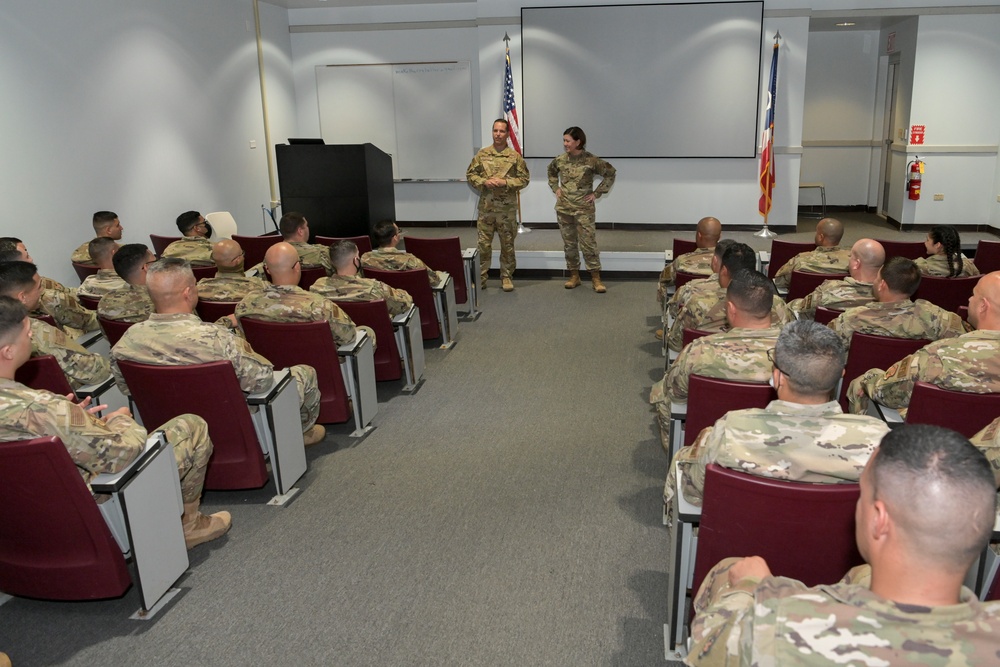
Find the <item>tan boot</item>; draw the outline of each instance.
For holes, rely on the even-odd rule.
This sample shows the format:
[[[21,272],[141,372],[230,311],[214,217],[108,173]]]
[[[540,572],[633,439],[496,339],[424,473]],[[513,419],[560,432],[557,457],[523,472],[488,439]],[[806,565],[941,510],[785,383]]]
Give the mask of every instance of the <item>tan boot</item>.
[[[304,445],[308,446],[316,444],[322,441],[325,436],[325,427],[319,424],[314,424],[310,429],[303,433]]]
[[[512,281],[509,277],[502,277],[502,290],[505,292],[510,292],[514,290],[514,287]]]
[[[222,536],[230,529],[232,520],[229,512],[224,511],[206,516],[199,511],[200,501],[184,504],[184,513],[182,517],[182,523],[186,546],[189,550],[195,546],[215,539]]]
[[[596,293],[606,293],[607,290],[601,280],[600,271],[598,270],[592,270],[590,271],[593,288]]]
[[[580,285],[581,283],[579,271],[578,269],[570,270],[570,276],[566,283],[564,284],[564,288],[568,289],[572,289]]]
[[[664,329],[660,328],[662,329],[657,329],[655,332],[655,336],[657,340],[663,340],[664,333]]]

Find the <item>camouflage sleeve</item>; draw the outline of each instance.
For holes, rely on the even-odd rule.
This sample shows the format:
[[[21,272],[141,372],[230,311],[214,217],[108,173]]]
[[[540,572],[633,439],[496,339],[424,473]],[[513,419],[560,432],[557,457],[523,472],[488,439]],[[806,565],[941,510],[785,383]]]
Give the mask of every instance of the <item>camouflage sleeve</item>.
[[[559,173],[558,158],[552,160],[547,167],[547,172],[548,184],[551,190],[555,193],[559,188]]]
[[[467,170],[466,176],[469,183],[477,190],[482,191],[485,189],[485,183],[487,179],[480,155],[478,152],[473,158]]]
[[[84,308],[68,290],[46,289],[42,293],[40,303],[43,310],[54,318],[57,323],[64,327],[69,327],[86,332],[93,331],[99,328],[95,312]]]
[[[704,582],[711,593],[711,601],[707,607],[698,611],[691,624],[689,653],[685,660],[686,664],[702,667],[737,667],[742,664],[748,664],[752,648],[752,638],[754,603],[754,589],[759,582],[752,578],[743,579],[734,586],[728,586],[728,567],[718,573],[714,567],[710,575],[716,580]],[[741,656],[747,658],[747,662],[741,663]]]
[[[998,417],[970,439],[973,445],[980,449],[986,457],[992,468],[998,485],[1000,485],[1000,417]]]
[[[438,272],[431,268],[420,262],[426,269],[429,279],[431,287],[434,288],[441,286],[443,284],[443,280]]]
[[[356,326],[349,316],[338,306],[332,301],[328,299],[323,299],[322,304],[322,316],[329,324],[333,338],[338,346],[353,342],[356,336]]]
[[[33,330],[32,349],[33,356],[52,354],[65,374],[69,383],[74,390],[84,385],[101,382],[109,376],[110,370],[108,361],[98,354],[90,352],[71,339],[63,332],[53,327],[46,325]]]
[[[658,280],[657,299],[662,309],[667,301],[668,287],[674,283],[675,279],[674,263],[672,262],[665,266],[660,275]]]
[[[406,291],[388,286],[385,286],[385,293],[384,297],[389,311],[390,317],[407,312],[413,304],[412,298]]]
[[[691,344],[681,351],[676,360],[672,363],[666,379],[665,386],[666,392],[670,400],[675,401],[684,401],[688,398],[689,377],[693,369],[693,357],[691,353]]]
[[[520,155],[515,154],[515,161],[513,167],[514,172],[513,175],[508,174],[505,178],[507,188],[511,190],[518,190],[522,189],[528,185],[530,177],[525,161]]]
[[[865,394],[871,399],[883,405],[897,410],[907,407],[913,390],[914,383],[918,380],[930,381],[939,376],[942,369],[939,361],[921,349],[894,364],[881,375],[869,372],[862,376],[862,384]]]
[[[42,432],[51,433],[61,438],[75,464],[93,476],[105,472],[118,472],[128,465],[144,448],[147,432],[132,419],[123,415],[117,415],[106,422],[92,415],[75,403],[55,396],[52,402],[33,412],[31,418],[44,423]]]
[[[773,279],[776,286],[781,289],[787,289],[790,283],[791,274],[794,268],[794,258],[793,258],[780,267],[776,273]]]
[[[848,323],[843,312],[827,324],[827,327],[834,331],[840,337],[846,348],[849,348],[851,341],[853,332],[848,324]]]
[[[602,181],[594,191],[595,198],[599,198],[607,193],[614,184],[616,179],[616,169],[609,163],[597,157],[594,171],[602,177]]]
[[[941,323],[941,329],[938,334],[937,339],[958,337],[973,330],[972,326],[966,322],[956,313],[948,311],[946,317]]]
[[[232,362],[242,390],[248,393],[254,393],[266,390],[273,384],[273,365],[265,358],[253,351],[249,344],[243,339],[231,335],[225,346],[224,356]]]
[[[814,292],[802,297],[788,302],[788,309],[799,319],[814,319],[816,308],[815,301]]]
[[[116,385],[120,392],[126,397],[130,396],[130,392],[119,367],[117,363],[117,359],[112,351],[112,356],[110,364],[110,369]]]
[[[689,303],[679,310],[666,336],[667,345],[669,349],[676,352],[681,352],[683,345],[683,330],[686,328],[695,328],[698,321],[700,313],[696,314],[695,304]]]

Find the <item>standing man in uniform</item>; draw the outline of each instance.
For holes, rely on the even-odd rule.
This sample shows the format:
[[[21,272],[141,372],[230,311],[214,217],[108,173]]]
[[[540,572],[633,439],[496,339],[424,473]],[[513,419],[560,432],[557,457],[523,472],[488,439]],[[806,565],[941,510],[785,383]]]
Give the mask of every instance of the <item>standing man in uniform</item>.
[[[514,243],[516,235],[516,192],[529,184],[529,174],[525,161],[508,143],[509,122],[498,118],[493,124],[492,131],[493,145],[478,151],[467,169],[467,181],[480,192],[478,223],[478,247],[481,264],[481,287],[486,290],[488,273],[491,263],[493,234],[499,234],[501,248],[500,259],[502,290],[509,292],[513,290],[512,276],[516,266]]]

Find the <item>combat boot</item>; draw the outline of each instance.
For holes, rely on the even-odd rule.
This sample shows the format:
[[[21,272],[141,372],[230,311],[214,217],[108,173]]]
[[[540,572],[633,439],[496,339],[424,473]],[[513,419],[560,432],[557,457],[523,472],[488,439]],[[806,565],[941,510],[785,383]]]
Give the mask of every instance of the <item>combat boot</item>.
[[[580,285],[581,283],[579,271],[578,269],[570,270],[570,277],[564,285],[565,289],[572,289]]]
[[[593,288],[596,293],[604,293],[607,291],[606,288],[602,282],[599,270],[592,270],[590,271]]]
[[[207,516],[199,511],[200,501],[184,503],[184,513],[182,517],[182,525],[186,546],[189,550],[195,546],[215,539],[225,534],[231,528],[231,516],[229,512],[223,511]]]
[[[305,447],[321,442],[325,436],[325,427],[319,424],[314,424],[310,429],[303,434],[304,442]]]
[[[514,287],[512,281],[509,277],[502,277],[502,290],[505,292],[510,292],[514,290]]]

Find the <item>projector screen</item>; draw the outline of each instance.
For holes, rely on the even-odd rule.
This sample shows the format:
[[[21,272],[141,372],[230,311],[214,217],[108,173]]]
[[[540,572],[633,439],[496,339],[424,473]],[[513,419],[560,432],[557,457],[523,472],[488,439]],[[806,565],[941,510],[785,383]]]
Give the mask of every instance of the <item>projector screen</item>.
[[[763,2],[522,8],[522,107],[520,111],[525,157],[551,157],[562,152],[562,131],[571,126],[580,126],[588,135],[587,149],[603,157],[698,158],[754,158],[758,136]]]

